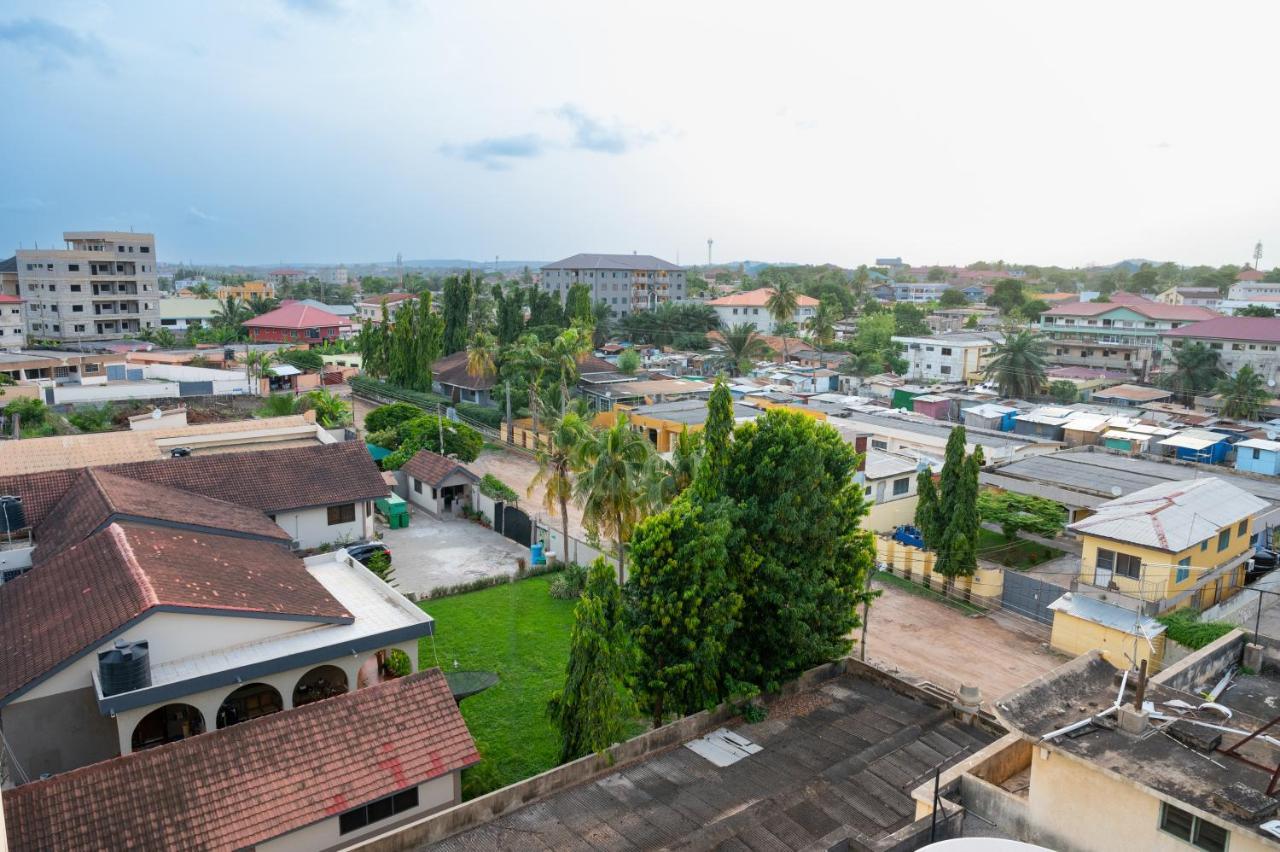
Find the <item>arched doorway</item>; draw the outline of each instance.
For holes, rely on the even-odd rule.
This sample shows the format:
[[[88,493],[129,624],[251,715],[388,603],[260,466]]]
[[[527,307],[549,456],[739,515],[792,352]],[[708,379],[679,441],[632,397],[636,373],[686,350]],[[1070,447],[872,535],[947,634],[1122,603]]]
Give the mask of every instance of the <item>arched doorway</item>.
[[[131,736],[131,750],[137,751],[185,739],[205,732],[204,718],[198,709],[188,704],[176,703],[162,706],[150,712],[137,723]]]
[[[348,692],[348,682],[346,674],[342,669],[332,665],[321,665],[310,670],[300,678],[293,692],[293,706],[298,707],[321,700],[342,695]]]
[[[251,683],[239,687],[224,700],[217,713],[216,726],[220,729],[242,722],[277,712],[283,709],[283,701],[279,692],[272,686],[260,683]]]
[[[363,663],[358,673],[357,688],[361,689],[412,673],[412,663],[407,653],[396,648],[386,648],[378,651]]]

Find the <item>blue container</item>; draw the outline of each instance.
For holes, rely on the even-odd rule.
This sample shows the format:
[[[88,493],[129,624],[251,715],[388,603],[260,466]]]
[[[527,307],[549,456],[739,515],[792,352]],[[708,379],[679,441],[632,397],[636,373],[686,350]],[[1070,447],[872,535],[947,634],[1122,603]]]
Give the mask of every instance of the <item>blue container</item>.
[[[531,557],[532,565],[537,566],[546,564],[543,543],[534,543],[531,547]]]

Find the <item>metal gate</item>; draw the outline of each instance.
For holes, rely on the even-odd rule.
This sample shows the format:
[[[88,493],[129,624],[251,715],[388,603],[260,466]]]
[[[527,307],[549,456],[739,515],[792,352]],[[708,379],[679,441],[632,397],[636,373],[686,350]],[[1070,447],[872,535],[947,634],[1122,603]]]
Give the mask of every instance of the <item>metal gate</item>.
[[[1054,612],[1046,607],[1070,590],[1011,570],[1004,570],[1001,601],[1002,607],[1016,613],[1046,624],[1052,624]]]
[[[213,394],[213,381],[179,381],[179,393],[180,397],[207,395]]]
[[[522,510],[505,503],[496,503],[494,512],[495,516],[494,530],[523,546],[528,547],[532,544],[532,534],[533,528],[530,516]]]

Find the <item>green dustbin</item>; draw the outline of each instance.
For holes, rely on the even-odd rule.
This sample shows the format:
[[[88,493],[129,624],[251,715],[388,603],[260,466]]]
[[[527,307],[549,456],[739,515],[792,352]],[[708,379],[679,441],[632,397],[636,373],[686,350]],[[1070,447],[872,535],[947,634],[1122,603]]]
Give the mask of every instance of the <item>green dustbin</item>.
[[[388,526],[393,529],[407,527],[409,522],[409,514],[407,506],[404,500],[395,494],[392,494],[375,502],[377,512],[382,515]]]

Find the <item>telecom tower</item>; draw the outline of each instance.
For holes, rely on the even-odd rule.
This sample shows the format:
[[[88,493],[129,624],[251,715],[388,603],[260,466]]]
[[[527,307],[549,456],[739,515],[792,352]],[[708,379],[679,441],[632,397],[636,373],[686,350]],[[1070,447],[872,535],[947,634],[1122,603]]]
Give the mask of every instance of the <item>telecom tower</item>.
[[[396,260],[396,264],[399,287],[401,289],[403,288],[404,278],[403,266],[401,253],[397,251]]]
[[[1254,268],[1256,270],[1260,269],[1260,262],[1263,252],[1263,247],[1260,239],[1256,244],[1253,252]]]
[[[708,253],[707,258],[708,256],[707,264],[709,268],[712,264],[712,255],[713,239],[709,238],[707,240]]]

